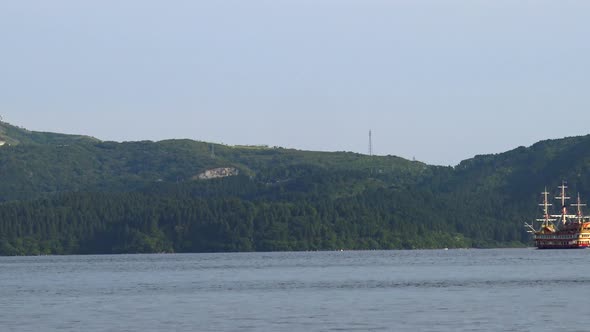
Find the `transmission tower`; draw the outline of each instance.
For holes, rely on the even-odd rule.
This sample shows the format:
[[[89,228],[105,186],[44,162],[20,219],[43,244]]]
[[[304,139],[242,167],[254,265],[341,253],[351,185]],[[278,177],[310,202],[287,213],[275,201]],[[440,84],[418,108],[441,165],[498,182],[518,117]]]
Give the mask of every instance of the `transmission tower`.
[[[215,159],[215,152],[214,145],[212,144],[210,145],[211,149],[211,158],[214,159]]]
[[[369,134],[369,156],[372,156],[373,154],[372,137],[372,132],[370,129]]]

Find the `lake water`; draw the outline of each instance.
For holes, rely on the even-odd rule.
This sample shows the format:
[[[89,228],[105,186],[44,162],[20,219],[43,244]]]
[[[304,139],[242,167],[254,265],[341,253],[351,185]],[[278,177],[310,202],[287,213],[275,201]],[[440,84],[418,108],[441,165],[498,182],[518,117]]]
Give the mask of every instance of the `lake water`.
[[[94,256],[0,257],[0,331],[366,331],[589,331],[588,305],[590,292],[590,250],[543,251],[530,249],[499,249],[491,250],[362,251],[282,253],[190,254]]]

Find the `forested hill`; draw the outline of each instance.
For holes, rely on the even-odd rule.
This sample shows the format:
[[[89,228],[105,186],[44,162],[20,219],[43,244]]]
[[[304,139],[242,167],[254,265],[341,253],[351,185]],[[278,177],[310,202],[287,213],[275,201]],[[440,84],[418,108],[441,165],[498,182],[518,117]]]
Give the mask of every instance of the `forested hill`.
[[[523,222],[536,218],[538,194],[546,186],[553,188],[563,179],[567,179],[571,189],[589,197],[590,136],[544,141],[527,148],[523,147],[501,154],[480,156],[464,161],[455,167],[432,166],[392,156],[371,156],[341,152],[327,153],[258,146],[237,147],[186,140],[127,142],[104,142],[92,137],[32,132],[4,123],[0,125],[0,188],[0,255],[41,254],[248,251],[468,247],[521,246],[529,244],[529,235],[523,231]]]
[[[302,151],[261,146],[240,146],[236,147],[188,140],[169,140],[157,142],[146,141],[136,142],[104,142],[89,137],[27,131],[4,123],[0,123],[0,142],[8,142],[0,148],[0,201],[27,200],[52,196],[62,193],[85,191],[90,192],[128,192],[147,187],[155,183],[182,183],[194,181],[195,177],[209,169],[224,167],[235,167],[243,174],[254,178],[259,182],[283,182],[296,178],[309,167],[339,172],[356,171],[368,175],[377,173],[396,178],[398,183],[414,182],[430,170],[425,164],[391,156],[370,158],[360,154],[340,152],[331,153]]]

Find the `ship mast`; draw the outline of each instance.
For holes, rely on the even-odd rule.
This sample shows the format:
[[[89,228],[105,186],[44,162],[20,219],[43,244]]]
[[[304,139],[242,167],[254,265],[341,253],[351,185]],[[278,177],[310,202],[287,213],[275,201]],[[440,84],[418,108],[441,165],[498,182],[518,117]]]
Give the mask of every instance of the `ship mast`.
[[[541,228],[537,229],[531,224],[525,222],[525,227],[528,228],[528,233],[535,233],[540,231],[547,227],[552,229],[556,226],[551,223],[557,219],[551,218],[555,216],[549,214],[549,207],[553,205],[549,201],[549,193],[545,186],[545,190],[540,194],[543,196],[543,202],[538,205],[543,207],[543,218],[536,219],[536,221],[541,222]]]
[[[535,234],[535,239],[537,240],[541,238],[536,236],[545,236],[547,234],[553,234],[562,230],[571,230],[585,222],[583,220],[590,221],[590,216],[584,216],[582,209],[587,204],[582,204],[580,196],[578,192],[576,204],[571,204],[571,206],[577,207],[577,213],[572,215],[568,214],[568,205],[566,201],[570,199],[570,197],[566,196],[567,182],[563,181],[561,186],[557,187],[560,189],[560,196],[554,198],[561,201],[561,214],[550,214],[549,207],[553,205],[549,203],[549,193],[546,186],[545,189],[542,193],[543,200],[541,204],[539,204],[543,210],[543,217],[535,220],[541,223],[541,227],[537,229],[532,223],[530,224],[525,221],[525,227],[527,228],[527,232]],[[557,220],[566,227],[564,228],[560,227]],[[542,237],[541,239],[546,239]]]
[[[565,224],[567,220],[567,211],[566,200],[568,200],[571,198],[566,196],[566,189],[568,188],[565,181],[562,181],[562,185],[558,187],[561,191],[561,196],[559,197],[555,197],[555,199],[560,200],[561,200],[561,206],[562,212],[561,216],[557,216],[561,218],[562,224]]]
[[[577,203],[571,205],[577,207],[577,219],[580,220],[583,218],[582,207],[585,206],[586,206],[586,204],[582,204],[581,201],[580,195],[578,192],[577,199]]]
[[[538,205],[543,207],[543,219],[537,219],[537,221],[541,221],[542,223],[542,227],[546,227],[549,226],[550,221],[556,220],[554,219],[550,219],[549,211],[549,207],[553,205],[549,203],[548,196],[550,193],[548,192],[546,186],[544,192],[540,193],[543,195],[543,203],[542,203]]]

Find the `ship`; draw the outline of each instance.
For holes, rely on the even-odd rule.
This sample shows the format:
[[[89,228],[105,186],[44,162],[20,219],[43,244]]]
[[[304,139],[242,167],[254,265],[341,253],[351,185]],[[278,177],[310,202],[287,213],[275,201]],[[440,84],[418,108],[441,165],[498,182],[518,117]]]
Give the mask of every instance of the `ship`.
[[[582,208],[587,204],[582,204],[579,192],[577,198],[577,202],[573,204],[567,204],[570,199],[566,194],[567,184],[564,180],[559,188],[560,192],[560,196],[554,198],[560,203],[560,214],[550,214],[550,208],[554,205],[549,202],[549,193],[546,187],[542,194],[542,203],[538,205],[541,206],[543,211],[543,217],[534,221],[540,223],[536,228],[534,223],[525,223],[528,232],[532,234],[535,246],[539,249],[580,249],[589,248],[590,244],[590,216],[583,216]],[[577,209],[573,215],[569,210],[570,206]]]

